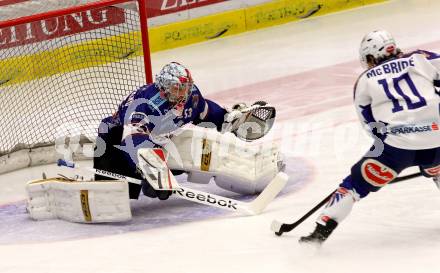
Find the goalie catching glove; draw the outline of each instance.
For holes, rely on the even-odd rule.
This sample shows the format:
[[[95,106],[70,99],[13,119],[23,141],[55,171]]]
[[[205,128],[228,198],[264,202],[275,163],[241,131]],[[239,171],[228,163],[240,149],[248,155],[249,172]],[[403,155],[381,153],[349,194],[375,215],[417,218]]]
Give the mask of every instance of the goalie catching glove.
[[[223,125],[222,132],[230,132],[232,133],[242,140],[247,141],[252,141],[260,138],[266,135],[272,127],[276,116],[276,109],[263,101],[257,101],[249,107],[244,103],[239,103],[233,106],[231,110],[225,115],[225,122]]]

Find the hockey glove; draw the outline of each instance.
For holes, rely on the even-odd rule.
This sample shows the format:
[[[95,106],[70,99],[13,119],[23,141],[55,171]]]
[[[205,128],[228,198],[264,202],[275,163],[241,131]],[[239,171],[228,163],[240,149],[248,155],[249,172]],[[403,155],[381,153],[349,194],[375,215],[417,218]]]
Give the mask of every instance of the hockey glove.
[[[231,132],[239,138],[246,141],[252,141],[260,138],[267,134],[272,127],[273,126],[276,114],[275,108],[262,101],[258,101],[247,107],[245,103],[240,103],[233,106],[232,110],[225,116],[225,122],[223,125],[222,132]]]

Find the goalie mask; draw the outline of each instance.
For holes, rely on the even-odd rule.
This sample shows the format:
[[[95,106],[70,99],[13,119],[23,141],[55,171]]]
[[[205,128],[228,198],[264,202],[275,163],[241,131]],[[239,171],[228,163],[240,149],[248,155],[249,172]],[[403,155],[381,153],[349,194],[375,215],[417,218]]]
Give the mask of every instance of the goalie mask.
[[[383,62],[396,56],[400,51],[397,47],[394,39],[391,34],[386,31],[382,30],[377,30],[367,34],[363,39],[361,43],[359,52],[360,56],[360,60],[362,65],[365,69],[370,68]]]
[[[173,104],[184,104],[188,98],[191,93],[191,90],[193,86],[193,80],[189,70],[182,65],[175,62],[171,62],[163,67],[159,73],[155,78],[155,83],[158,88],[164,93],[165,98]]]

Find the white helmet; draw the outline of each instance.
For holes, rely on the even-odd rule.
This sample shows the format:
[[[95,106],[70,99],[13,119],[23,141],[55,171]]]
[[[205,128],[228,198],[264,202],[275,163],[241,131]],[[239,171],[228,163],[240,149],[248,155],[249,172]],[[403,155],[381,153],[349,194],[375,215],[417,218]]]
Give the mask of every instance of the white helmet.
[[[396,46],[395,40],[387,31],[383,30],[377,30],[366,34],[361,43],[359,52],[360,58],[361,63],[364,68],[369,68],[369,61],[373,61],[373,63],[377,65],[386,60],[397,55],[399,51]]]
[[[191,91],[193,84],[193,80],[191,74],[187,68],[180,64],[176,62],[171,62],[163,67],[159,73],[155,78],[155,83],[158,88],[163,92],[165,96],[170,102],[175,103],[185,103],[188,97],[191,93]]]

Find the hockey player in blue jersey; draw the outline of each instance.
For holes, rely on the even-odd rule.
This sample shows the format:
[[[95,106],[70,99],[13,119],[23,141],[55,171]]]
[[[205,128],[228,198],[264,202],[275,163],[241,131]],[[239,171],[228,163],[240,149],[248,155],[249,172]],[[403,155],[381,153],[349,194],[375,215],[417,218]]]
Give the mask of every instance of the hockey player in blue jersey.
[[[377,191],[395,179],[403,169],[413,166],[419,166],[423,175],[434,179],[435,184],[439,187],[440,165],[440,93],[438,89],[440,77],[440,56],[431,52],[419,50],[406,54],[401,53],[391,35],[385,31],[375,31],[366,35],[361,43],[360,52],[361,61],[366,70],[359,78],[354,89],[354,101],[360,120],[373,135],[376,141],[370,151],[351,168],[351,174],[345,178],[328,202],[318,218],[316,228],[310,235],[300,238],[300,243],[321,243],[325,241],[337,226],[350,212],[354,203],[366,197],[369,193]]]
[[[204,98],[194,83],[190,71],[179,63],[173,62],[164,66],[155,79],[155,83],[143,86],[129,95],[120,105],[117,112],[111,116],[104,119],[101,124],[98,131],[97,151],[105,150],[104,154],[94,157],[94,167],[100,169],[135,177],[141,178],[136,169],[137,160],[136,153],[139,148],[147,148],[160,147],[162,142],[168,138],[175,130],[186,124],[191,123],[196,125],[201,123],[210,124],[220,130],[227,112],[224,108],[212,101]],[[151,197],[157,197],[163,200],[169,197],[170,191],[156,191],[146,183],[141,188],[144,194]],[[129,184],[130,198],[138,199],[141,187],[135,184]],[[105,177],[96,176],[97,181]]]

